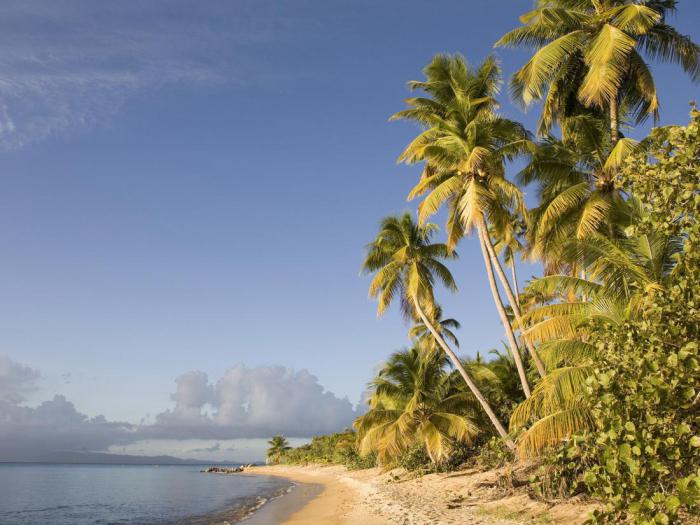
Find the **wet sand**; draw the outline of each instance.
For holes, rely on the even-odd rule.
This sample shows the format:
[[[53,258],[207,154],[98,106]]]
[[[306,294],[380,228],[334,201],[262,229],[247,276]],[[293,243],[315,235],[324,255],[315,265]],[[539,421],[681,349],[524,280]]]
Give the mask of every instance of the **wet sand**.
[[[317,483],[298,483],[286,494],[270,501],[243,522],[246,525],[276,525],[282,523],[286,523],[290,517],[304,508],[314,499],[324,491],[324,485]]]

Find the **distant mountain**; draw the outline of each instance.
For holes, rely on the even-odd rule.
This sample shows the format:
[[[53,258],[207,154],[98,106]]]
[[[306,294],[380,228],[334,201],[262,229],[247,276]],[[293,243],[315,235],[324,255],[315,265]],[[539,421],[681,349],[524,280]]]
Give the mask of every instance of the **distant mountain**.
[[[66,451],[64,452],[54,452],[32,455],[13,459],[12,462],[46,463],[95,464],[140,465],[240,465],[247,462],[221,461],[213,461],[193,459],[184,459],[166,455],[156,456],[145,456],[84,452],[76,452]]]

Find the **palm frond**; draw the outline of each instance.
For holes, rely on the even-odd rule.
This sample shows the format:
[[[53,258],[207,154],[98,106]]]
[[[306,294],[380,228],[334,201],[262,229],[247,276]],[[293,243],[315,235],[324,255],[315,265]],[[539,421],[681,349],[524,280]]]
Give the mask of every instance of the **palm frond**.
[[[602,106],[617,96],[622,80],[627,68],[628,57],[635,45],[635,40],[620,29],[610,24],[604,24],[586,50],[585,59],[589,69],[579,90],[580,98],[588,105],[594,105]]]

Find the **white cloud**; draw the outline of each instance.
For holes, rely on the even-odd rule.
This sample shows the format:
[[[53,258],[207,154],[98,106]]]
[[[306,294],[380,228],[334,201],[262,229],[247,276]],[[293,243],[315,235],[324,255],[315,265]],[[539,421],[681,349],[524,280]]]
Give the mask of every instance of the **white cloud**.
[[[339,398],[324,389],[316,377],[305,370],[296,371],[280,366],[270,366],[250,368],[240,364],[229,369],[214,385],[208,383],[206,374],[202,372],[190,372],[176,379],[177,390],[173,397],[176,402],[175,408],[157,415],[155,424],[150,428],[155,435],[176,433],[185,438],[205,438],[218,439],[268,436],[277,433],[293,436],[307,436],[337,431],[350,425],[357,414],[349,400]]]
[[[0,460],[7,460],[44,457],[48,453],[59,451],[86,451],[103,450],[113,444],[131,442],[137,435],[137,428],[127,423],[109,422],[103,416],[89,417],[78,412],[73,405],[63,396],[57,395],[52,399],[32,408],[5,401],[0,401]]]
[[[235,365],[213,384],[204,372],[190,371],[175,379],[176,388],[171,397],[176,406],[157,415],[154,423],[134,424],[110,421],[100,415],[93,417],[80,413],[70,401],[59,394],[35,407],[23,406],[24,395],[34,388],[39,372],[0,355],[0,460],[43,459],[58,451],[115,451],[119,449],[132,453],[161,454],[158,444],[167,439],[180,457],[223,458],[242,454],[231,450],[232,443],[240,442],[255,443],[248,451],[240,449],[244,454],[261,453],[267,438],[278,433],[298,438],[339,431],[350,425],[358,413],[347,398],[342,399],[325,390],[316,377],[305,370],[295,371],[282,366],[247,367],[243,365]],[[198,446],[182,446],[194,440]],[[259,455],[249,459],[261,459]]]

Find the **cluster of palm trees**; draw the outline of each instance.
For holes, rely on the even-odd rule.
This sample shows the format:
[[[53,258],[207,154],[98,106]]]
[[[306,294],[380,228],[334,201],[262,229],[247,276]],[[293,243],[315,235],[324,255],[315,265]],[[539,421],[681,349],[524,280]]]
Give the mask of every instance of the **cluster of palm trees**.
[[[510,78],[511,96],[525,107],[540,100],[542,109],[536,136],[497,112],[501,70],[492,56],[477,67],[470,67],[461,56],[438,55],[424,68],[425,80],[408,83],[417,96],[406,99],[407,108],[391,117],[416,122],[422,129],[399,156],[399,162],[422,165],[422,174],[407,198],[421,198],[416,219],[410,214],[385,218],[374,241],[369,243],[362,271],[373,275],[368,294],[377,299],[380,316],[395,301],[411,325],[414,348],[392,356],[372,384],[370,411],[356,422],[362,448],[385,460],[421,441],[432,459],[441,459],[453,443],[471,440],[479,432],[496,432],[510,448],[524,455],[533,455],[591,423],[582,388],[597,351],[587,340],[600,323],[621,323],[638,315],[643,297],[665,284],[683,240],[627,233],[644,212],[642,204],[621,189],[618,176],[626,158],[643,150],[646,144],[625,137],[622,130],[660,112],[653,77],[644,57],[678,64],[694,80],[700,80],[700,47],[668,25],[666,18],[676,7],[676,0],[538,0],[535,10],[520,17],[522,25],[505,35],[495,46],[534,46],[532,58]],[[522,401],[510,415],[497,404],[504,398],[485,393],[484,367],[457,358],[456,320],[444,318],[436,299],[436,284],[453,293],[458,288],[445,262],[455,260],[458,243],[475,232],[496,310],[503,326],[509,360]],[[516,261],[520,257],[541,261],[545,274],[522,291],[517,288]],[[434,241],[438,226],[426,221],[443,207],[446,211],[445,243]],[[521,186],[536,185],[538,202],[534,209],[525,208]],[[506,165],[518,156],[527,162],[513,182],[506,177]]]

